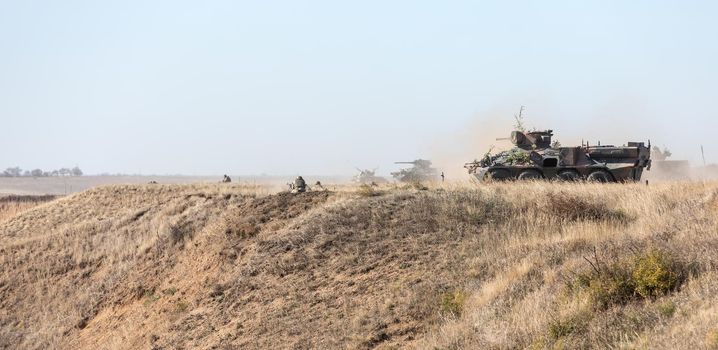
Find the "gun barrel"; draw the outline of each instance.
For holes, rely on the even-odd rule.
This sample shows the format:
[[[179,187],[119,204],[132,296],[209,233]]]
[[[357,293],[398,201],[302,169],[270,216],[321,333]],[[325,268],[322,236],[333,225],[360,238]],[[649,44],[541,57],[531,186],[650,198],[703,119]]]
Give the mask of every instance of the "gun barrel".
[[[511,140],[511,138],[496,138],[497,141],[507,140]]]
[[[395,164],[414,164],[417,162],[412,161],[410,162],[395,162]]]

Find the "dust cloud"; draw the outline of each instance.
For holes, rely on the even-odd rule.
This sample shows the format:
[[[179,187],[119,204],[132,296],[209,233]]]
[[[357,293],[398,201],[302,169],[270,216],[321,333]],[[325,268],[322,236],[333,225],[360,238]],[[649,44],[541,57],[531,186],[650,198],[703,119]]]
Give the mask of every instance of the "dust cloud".
[[[492,152],[511,148],[511,143],[507,140],[497,140],[497,138],[505,138],[509,136],[515,122],[511,114],[507,114],[505,109],[497,108],[475,115],[467,126],[451,134],[440,135],[431,142],[428,153],[435,167],[444,172],[447,180],[452,181],[470,179],[467,171],[463,167],[465,163],[482,158],[485,153],[493,148]]]

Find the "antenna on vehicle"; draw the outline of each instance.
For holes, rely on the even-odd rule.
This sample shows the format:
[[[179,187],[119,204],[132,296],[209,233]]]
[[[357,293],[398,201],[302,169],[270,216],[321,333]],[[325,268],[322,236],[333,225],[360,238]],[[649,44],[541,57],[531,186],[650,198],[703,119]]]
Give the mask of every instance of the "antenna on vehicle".
[[[706,164],[705,158],[703,145],[701,145],[701,153],[704,167]]]
[[[519,114],[514,116],[515,122],[516,120],[516,125],[514,126],[516,130],[524,132],[526,128],[525,127],[523,123],[523,115],[522,115],[525,108],[526,107],[522,105],[520,108]]]

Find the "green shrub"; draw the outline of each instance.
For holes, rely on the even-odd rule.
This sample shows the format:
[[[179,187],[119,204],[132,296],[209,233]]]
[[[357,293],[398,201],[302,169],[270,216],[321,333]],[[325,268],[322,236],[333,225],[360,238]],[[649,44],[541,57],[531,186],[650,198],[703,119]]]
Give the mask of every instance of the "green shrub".
[[[148,306],[160,299],[160,296],[154,293],[147,291],[144,296],[145,297],[144,306]]]
[[[661,315],[665,317],[672,317],[675,312],[676,308],[676,306],[674,302],[670,301],[666,301],[658,305],[658,310]]]
[[[177,292],[177,288],[173,287],[166,289],[161,292],[165,295],[173,295]]]
[[[443,293],[441,296],[441,311],[446,314],[449,314],[456,317],[460,316],[463,310],[465,302],[467,297],[466,293],[460,290],[454,290],[454,291]]]
[[[579,274],[576,281],[580,289],[587,290],[593,302],[596,307],[604,308],[617,304],[622,304],[637,298],[647,299],[667,294],[678,287],[683,275],[682,266],[669,257],[667,253],[655,249],[646,253],[635,256],[633,260],[616,258],[608,263],[601,261],[595,256],[595,262],[588,260],[592,268],[590,273]]]
[[[632,277],[635,287],[637,293],[644,298],[656,297],[666,294],[676,288],[679,278],[679,269],[676,268],[676,264],[664,253],[657,250],[653,250],[647,254],[636,259]]]
[[[614,304],[622,304],[630,300],[634,295],[635,288],[629,276],[623,271],[615,271],[611,273],[600,274],[589,280],[588,289],[594,304],[599,307],[604,308]]]

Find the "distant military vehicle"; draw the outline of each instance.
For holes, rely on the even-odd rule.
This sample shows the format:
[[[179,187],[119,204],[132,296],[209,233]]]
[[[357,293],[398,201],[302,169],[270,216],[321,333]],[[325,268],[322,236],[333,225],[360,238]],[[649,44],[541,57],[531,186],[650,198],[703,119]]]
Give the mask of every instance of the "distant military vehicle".
[[[663,150],[662,150],[657,146],[653,146],[651,150],[651,158],[653,162],[658,161],[664,161],[668,159],[668,158],[672,156],[672,152],[667,148],[665,146]]]
[[[590,181],[605,182],[639,181],[644,168],[650,170],[650,143],[648,147],[642,142],[630,142],[625,146],[599,145],[593,146],[585,145],[574,147],[561,147],[552,143],[553,130],[527,132],[513,131],[510,138],[515,148],[494,154],[487,153],[482,159],[464,164],[468,172],[480,180],[514,180],[555,179],[569,181],[586,180]]]
[[[371,170],[365,169],[356,168],[358,172],[352,179],[353,183],[364,184],[374,184],[385,183],[388,181],[382,177],[375,175],[376,169]]]
[[[650,179],[653,180],[683,180],[691,178],[691,171],[690,162],[687,160],[669,160],[673,153],[665,147],[662,151],[659,147],[655,146],[651,149],[652,169]]]
[[[399,181],[404,182],[439,181],[439,173],[437,169],[432,167],[432,162],[428,160],[420,159],[409,162],[395,162],[395,164],[412,164],[413,167],[404,169],[390,174]]]

